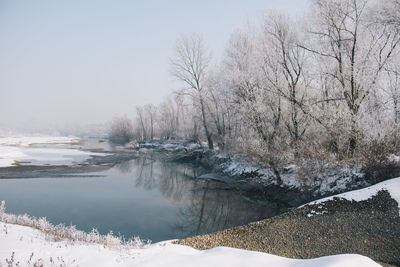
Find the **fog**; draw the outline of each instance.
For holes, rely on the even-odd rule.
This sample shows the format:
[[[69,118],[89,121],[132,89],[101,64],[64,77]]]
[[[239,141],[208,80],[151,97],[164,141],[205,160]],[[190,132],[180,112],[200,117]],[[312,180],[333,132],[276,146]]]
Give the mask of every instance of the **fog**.
[[[233,30],[261,16],[263,10],[271,8],[290,10],[293,14],[306,7],[307,1],[291,0],[281,1],[263,0],[243,1],[239,0],[201,1],[185,1],[181,0],[167,1],[53,1],[49,0],[31,1],[1,0],[0,5],[0,132],[56,132],[67,133],[82,132],[86,128],[99,129],[116,114],[126,114],[134,117],[135,106],[150,103],[158,104],[167,94],[180,87],[169,74],[169,59],[172,55],[176,40],[181,34],[196,32],[203,36],[206,43],[217,59],[221,54]]]

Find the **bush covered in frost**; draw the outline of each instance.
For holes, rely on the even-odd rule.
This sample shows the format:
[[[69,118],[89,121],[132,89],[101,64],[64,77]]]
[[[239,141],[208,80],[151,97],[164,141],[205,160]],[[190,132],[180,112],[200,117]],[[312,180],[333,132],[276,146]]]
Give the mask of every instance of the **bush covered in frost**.
[[[66,240],[97,244],[101,244],[108,247],[120,249],[122,248],[131,249],[144,248],[150,244],[150,241],[144,241],[137,237],[126,240],[122,237],[115,237],[111,231],[106,235],[101,235],[96,228],[89,233],[83,231],[77,230],[74,225],[68,226],[68,227],[62,224],[57,225],[53,225],[44,218],[36,218],[26,214],[20,215],[10,214],[6,213],[5,205],[5,201],[3,200],[0,205],[0,221],[6,223],[15,224],[23,226],[28,226],[42,231],[45,235],[46,240],[51,241],[57,241]]]

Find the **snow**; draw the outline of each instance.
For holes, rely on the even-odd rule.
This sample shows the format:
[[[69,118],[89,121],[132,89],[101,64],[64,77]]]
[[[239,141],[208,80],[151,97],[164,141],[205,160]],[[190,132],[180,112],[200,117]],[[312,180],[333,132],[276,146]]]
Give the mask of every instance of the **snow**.
[[[82,241],[73,241],[69,239],[58,241],[58,238],[51,237],[55,231],[42,218],[36,221],[27,215],[17,216],[4,213],[4,206],[0,211],[0,261],[0,265],[8,266],[7,261],[19,262],[20,266],[33,266],[38,263],[48,266],[120,266],[124,267],[133,266],[153,267],[158,266],[273,266],[281,267],[316,266],[380,266],[368,257],[355,254],[346,254],[329,256],[307,260],[291,259],[265,253],[224,247],[219,247],[202,251],[194,249],[190,247],[172,244],[172,241],[165,241],[150,245],[140,245],[136,242],[131,245],[123,245],[108,236],[104,238],[100,236],[92,240],[104,240],[100,242],[95,241],[87,242],[88,238],[76,239]],[[388,180],[367,188],[353,191],[325,198],[309,203],[316,204],[338,197],[358,201],[368,199],[382,189],[386,189],[396,201],[400,203],[400,177]],[[50,229],[50,231],[38,230],[31,227],[12,224],[4,222],[21,222],[34,221],[30,225],[35,225],[40,229]],[[78,236],[80,231],[72,232],[73,236]],[[310,216],[325,212],[315,211]],[[108,239],[114,242],[103,242]]]
[[[76,161],[80,161],[88,158],[92,155],[104,155],[96,153],[74,149],[70,147],[63,147],[58,145],[65,144],[73,144],[79,141],[79,139],[75,137],[62,137],[40,136],[34,137],[16,137],[0,138],[0,167],[4,167],[11,166],[17,162],[21,162],[24,164],[30,163],[41,164],[71,164]]]
[[[280,176],[282,181],[282,185],[291,188],[295,188],[300,190],[309,189],[313,190],[313,194],[318,194],[322,195],[334,192],[342,192],[350,189],[351,188],[355,189],[371,185],[364,179],[362,179],[364,175],[360,168],[345,166],[343,166],[339,169],[336,164],[324,164],[320,163],[315,166],[308,167],[306,166],[306,171],[307,175],[304,175],[304,169],[302,172],[302,167],[295,164],[289,164],[283,167]],[[277,185],[277,181],[276,176],[272,170],[267,168],[261,168],[256,166],[244,158],[236,157],[227,160],[218,167],[221,171],[231,176],[242,176],[255,178],[256,182],[268,185],[274,184]]]
[[[341,198],[349,200],[359,201],[366,200],[370,198],[375,195],[379,191],[383,190],[387,190],[393,199],[397,202],[400,208],[400,177],[392,179],[385,181],[363,189],[357,190],[352,191],[332,196],[324,198],[311,202],[305,205],[310,205],[321,203],[330,200],[334,198]]]
[[[236,160],[231,160],[226,163],[222,164],[222,165],[224,172],[229,174],[233,176],[237,175],[241,175],[249,173],[256,172],[264,177],[267,176],[272,175],[274,174],[270,171],[261,169],[250,165],[249,163],[235,159]]]
[[[303,266],[361,266],[365,267],[380,266],[367,257],[353,254],[338,255],[306,260],[290,259],[269,254],[224,247],[219,247],[203,251],[197,250],[187,246],[175,245],[168,241],[157,243],[144,248],[121,249],[108,247],[100,244],[77,242],[66,240],[56,242],[46,240],[45,234],[33,228],[0,222],[0,263],[8,267],[6,259],[10,261],[12,253],[14,264],[18,261],[20,266],[32,266],[39,262],[46,266],[65,266],[134,266],[150,267],[161,266],[233,266],[273,266],[280,267]]]
[[[202,147],[201,145],[194,143],[192,143],[188,145],[187,148],[187,149],[191,151],[192,150],[201,149]]]
[[[394,155],[396,154],[392,154],[388,156],[389,161],[390,161],[394,163],[399,163],[400,161],[400,156]]]
[[[172,143],[165,143],[167,144],[163,144],[162,147],[163,149],[172,151],[184,149],[185,148],[182,144]]]
[[[170,241],[166,241],[143,247],[119,245],[109,245],[102,243],[69,240],[53,241],[57,238],[49,238],[50,232],[43,232],[32,227],[0,222],[0,265],[8,266],[7,261],[19,262],[19,266],[32,266],[36,265],[53,266],[140,266],[146,267],[163,266],[275,266],[279,267],[304,266],[380,266],[368,257],[354,254],[336,255],[307,260],[291,259],[265,253],[222,247],[201,251],[186,246],[176,245]],[[80,140],[73,137],[19,137],[17,138],[0,138],[0,167],[12,165],[15,160],[22,161],[37,161],[56,162],[68,160],[72,161],[77,156],[89,156],[97,153],[87,152],[69,148],[51,147],[32,147],[31,144],[72,144]],[[400,204],[400,178],[395,178],[363,189],[349,192],[325,198],[309,203],[314,204],[321,203],[336,197],[359,201],[368,199],[383,189],[388,191],[393,198]],[[225,171],[234,174],[239,174],[255,172],[262,174],[264,179],[269,179],[272,175],[270,170],[260,169],[250,166],[244,162],[231,161],[225,166]],[[288,169],[295,169],[296,165],[290,165]],[[288,184],[291,176],[287,175]],[[310,216],[320,213],[315,211]],[[165,148],[173,148],[171,145]]]
[[[79,141],[79,138],[71,136],[70,137],[54,136],[22,136],[20,137],[0,137],[0,145],[11,145],[28,146],[34,144],[66,144],[75,143]]]

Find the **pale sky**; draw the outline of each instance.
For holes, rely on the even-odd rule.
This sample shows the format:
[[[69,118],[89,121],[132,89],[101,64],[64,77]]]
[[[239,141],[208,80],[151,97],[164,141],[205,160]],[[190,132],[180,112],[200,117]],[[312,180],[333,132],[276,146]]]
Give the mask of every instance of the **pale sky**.
[[[204,0],[200,1],[178,0],[85,0],[56,1],[52,0],[0,0],[0,128],[38,123],[43,124],[100,123],[108,121],[116,114],[134,115],[135,106],[150,103],[159,104],[177,85],[169,72],[169,59],[173,56],[176,39],[182,34],[199,33],[215,57],[221,56],[231,34],[236,28],[259,21],[263,12],[270,9],[287,11],[291,15],[305,14],[308,4],[308,0]]]

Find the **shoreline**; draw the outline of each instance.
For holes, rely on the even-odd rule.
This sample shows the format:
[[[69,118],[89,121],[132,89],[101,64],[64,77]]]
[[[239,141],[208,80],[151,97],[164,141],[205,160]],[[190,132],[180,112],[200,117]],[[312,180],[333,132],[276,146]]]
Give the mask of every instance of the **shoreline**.
[[[189,246],[198,249],[209,249],[215,247],[224,246],[268,253],[284,257],[305,259],[337,254],[359,254],[369,257],[374,260],[388,264],[400,265],[400,227],[399,208],[398,204],[387,191],[381,190],[371,198],[357,202],[336,198],[319,203],[306,205],[299,208],[271,218],[210,234],[192,237],[175,241],[174,243]]]
[[[400,239],[395,237],[400,236],[400,222],[398,205],[387,191],[380,191],[377,195],[367,200],[355,201],[350,201],[339,199],[327,200],[321,203],[309,204],[288,211],[280,215],[245,225],[209,234],[192,237],[175,241],[174,243],[189,246],[198,249],[208,249],[220,246],[236,248],[263,252],[285,257],[305,259],[337,254],[361,254],[369,257],[377,261],[391,264],[400,265]],[[209,163],[219,155],[203,149],[187,151],[185,147],[177,149],[166,149],[160,145],[156,147],[149,145],[140,149],[125,148],[112,151],[99,151],[105,156],[92,156],[85,161],[75,165],[62,165],[46,166],[24,165],[0,168],[0,179],[60,177],[103,177],[95,172],[107,170],[125,161],[154,154],[156,159],[181,164],[191,164],[208,168],[209,173],[198,177],[202,179],[210,179],[219,181],[228,187],[252,194],[259,190],[262,196],[269,196],[271,192],[282,197],[281,202],[287,204],[289,199],[298,197],[290,206],[295,207],[318,198],[309,196],[300,198],[302,192],[298,192],[293,188],[279,186],[272,184],[266,187],[262,184],[254,183],[253,177],[246,177],[246,173],[228,177],[216,166],[227,159],[221,159],[214,161],[214,165]],[[282,190],[279,194],[276,190]]]
[[[102,177],[102,175],[96,175],[95,173],[110,169],[116,165],[125,161],[138,158],[139,157],[137,151],[130,151],[126,150],[122,151],[101,151],[95,150],[96,153],[104,153],[107,155],[101,156],[93,156],[81,163],[70,165],[20,165],[0,168],[0,179],[37,178],[47,178],[52,177],[56,178],[61,177]],[[84,149],[84,151],[93,151]]]
[[[106,245],[101,243],[76,241],[66,239],[58,240],[49,240],[50,236],[31,227],[0,223],[0,227],[3,231],[0,240],[0,264],[22,266],[125,266],[196,266],[200,267],[207,266],[218,266],[222,263],[229,266],[270,266],[285,267],[306,266],[338,266],[351,267],[355,266],[372,267],[381,266],[369,258],[358,254],[336,255],[306,260],[285,258],[270,254],[224,247],[201,251],[190,247],[172,244],[171,241],[165,241],[150,245],[143,245],[134,241],[128,247],[122,246],[106,240]]]
[[[133,142],[122,146],[115,145],[112,150],[100,148],[92,145],[88,147],[82,146],[76,149],[81,151],[99,153],[105,155],[94,155],[82,162],[71,165],[23,165],[0,168],[0,179],[64,177],[103,177],[95,173],[110,169],[120,163],[141,157],[151,156],[159,160],[179,164],[186,164],[204,168],[207,172],[197,178],[202,179],[220,182],[224,188],[238,190],[246,196],[256,196],[257,201],[271,201],[280,202],[289,208],[293,208],[314,200],[333,195],[370,186],[372,183],[363,177],[364,174],[355,168],[343,166],[328,166],[331,168],[316,174],[314,169],[307,179],[315,180],[309,185],[296,176],[296,168],[302,168],[293,164],[287,166],[282,169],[283,184],[277,184],[274,176],[268,168],[256,167],[242,158],[229,155],[223,155],[217,151],[211,151],[198,144],[184,140],[166,141],[155,140],[151,141]],[[79,140],[82,145],[84,140]]]
[[[340,195],[332,198],[311,203],[277,216],[237,227],[209,234],[196,236],[180,240],[170,241],[171,245],[179,245],[188,246],[201,251],[210,251],[219,247],[238,249],[255,253],[261,252],[291,259],[313,259],[333,255],[356,254],[368,257],[384,266],[400,266],[400,237],[399,195],[396,189],[388,191],[383,187],[374,195],[374,189],[370,188],[347,193],[352,196],[359,191],[366,191],[373,196],[361,201],[348,200]],[[49,231],[46,238],[62,241],[65,239],[57,237],[49,225],[39,221],[34,224],[36,229],[42,229]],[[75,242],[71,242],[80,236],[75,233],[92,238],[92,234],[85,234],[71,226],[71,232],[63,230],[62,235],[69,234],[74,238],[66,238],[71,247]],[[15,225],[21,225],[18,220],[35,220],[27,215],[19,215]],[[400,184],[400,178],[395,178],[386,186]],[[151,245],[168,244],[166,240]],[[95,240],[102,240],[106,237],[96,236]],[[3,213],[0,219],[11,216]],[[5,225],[3,232],[7,235],[8,229]],[[88,244],[94,244],[91,240]]]

